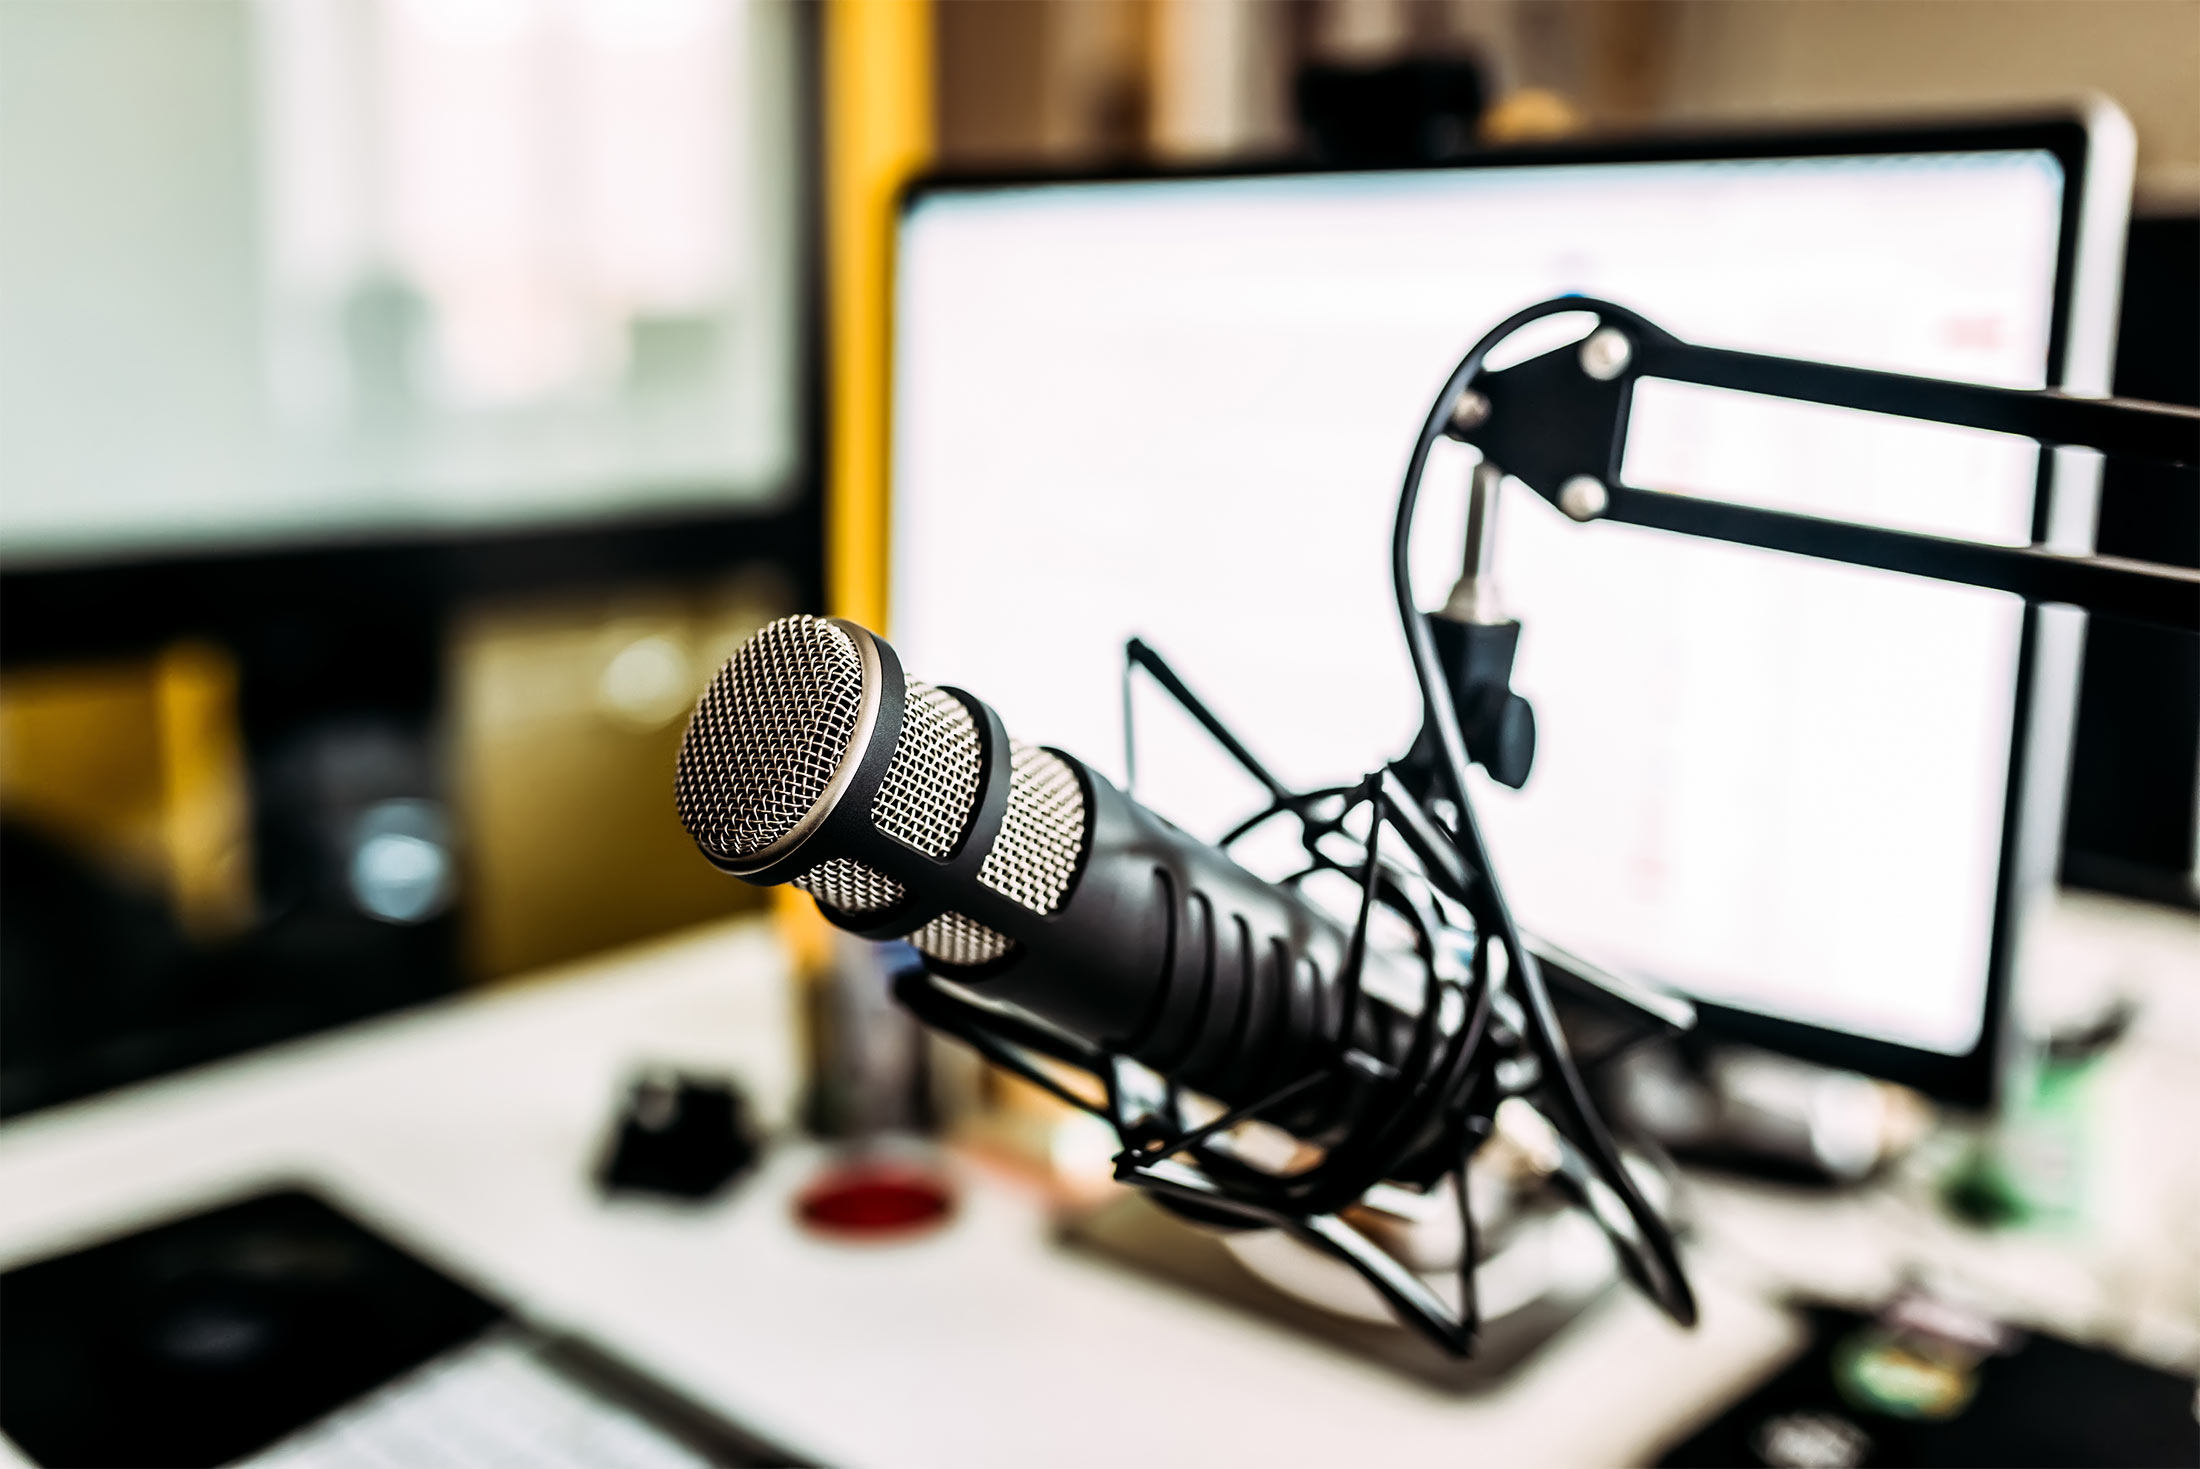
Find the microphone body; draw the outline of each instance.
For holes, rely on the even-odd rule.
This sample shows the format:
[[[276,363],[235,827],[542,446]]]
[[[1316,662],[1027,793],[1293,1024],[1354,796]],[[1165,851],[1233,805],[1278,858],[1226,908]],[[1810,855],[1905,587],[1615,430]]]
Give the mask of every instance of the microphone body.
[[[1196,1090],[1234,1105],[1250,1102],[1313,1070],[1335,1054],[1346,1000],[1338,982],[1350,942],[1343,929],[1296,894],[1267,883],[1136,802],[1080,761],[1070,763],[1087,795],[1088,843],[1085,867],[1055,915],[997,914],[1025,953],[975,990],[1015,1004],[1079,1035],[1097,1040]],[[1379,1037],[1389,1029],[1366,997],[1362,1041],[1379,1054],[1390,1050]],[[1317,1119],[1341,1100],[1330,1096],[1297,1110],[1300,1129],[1327,1131]]]
[[[868,938],[910,938],[935,973],[1142,1062],[1180,1084],[1234,1106],[1258,1100],[1336,1057],[1349,1003],[1340,979],[1351,942],[1345,928],[1294,890],[1269,883],[1137,803],[1074,756],[1009,741],[997,715],[974,696],[905,679],[891,646],[851,623],[796,616],[765,627],[727,663],[702,698],[682,746],[677,791],[682,820],[712,863],[752,883],[796,882],[815,896],[829,921]],[[1301,1094],[1268,1120],[1314,1142],[1339,1133],[1356,1117],[1361,1084],[1345,1075]],[[1368,993],[1355,1009],[1354,1045],[1380,1062],[1403,1065],[1412,1018]],[[1375,951],[1371,969],[1399,962]]]

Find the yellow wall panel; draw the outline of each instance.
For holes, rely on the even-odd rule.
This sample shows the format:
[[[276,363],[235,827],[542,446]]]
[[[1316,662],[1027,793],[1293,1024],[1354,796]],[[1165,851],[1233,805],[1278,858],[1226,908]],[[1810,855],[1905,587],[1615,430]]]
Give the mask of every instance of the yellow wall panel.
[[[887,594],[888,413],[891,252],[894,201],[902,184],[928,162],[933,152],[933,16],[929,0],[828,0],[824,20],[824,69],[829,358],[827,529],[827,591],[832,610],[875,628],[883,626]]]

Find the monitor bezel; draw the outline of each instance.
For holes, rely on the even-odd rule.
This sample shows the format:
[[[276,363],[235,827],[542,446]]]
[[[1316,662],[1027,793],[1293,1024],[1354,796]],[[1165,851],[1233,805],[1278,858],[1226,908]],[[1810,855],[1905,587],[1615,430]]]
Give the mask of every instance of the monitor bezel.
[[[2063,181],[2044,384],[2070,386],[2074,308],[2085,266],[2080,247],[2120,252],[2122,231],[2088,241],[2088,212],[2100,208],[2090,187],[2096,140],[2094,111],[2082,107],[1983,120],[1668,132],[1490,149],[1440,161],[1364,165],[1285,159],[1203,166],[1117,165],[1054,170],[942,169],[920,174],[903,185],[896,202],[890,290],[889,373],[899,370],[899,249],[901,232],[918,206],[933,198],[1039,187],[1701,161],[1886,156],[1943,153],[2045,152],[2057,160]],[[1980,1037],[1968,1053],[1950,1054],[1726,1005],[1698,1001],[1699,1033],[1707,1039],[1739,1042],[1905,1085],[1959,1108],[1990,1108],[1998,1099],[2010,1052],[2011,994],[2026,914],[2040,894],[2038,830],[2060,831],[2069,708],[2075,701],[2078,666],[2060,651],[2070,640],[2043,626],[2041,609],[2027,604],[2022,615],[1999,857]],[[2045,540],[2054,522],[2055,456],[2042,451],[2034,490],[2033,538]],[[898,501],[891,494],[896,436],[890,431],[885,535],[890,557]],[[2105,358],[2112,341],[2086,345]]]

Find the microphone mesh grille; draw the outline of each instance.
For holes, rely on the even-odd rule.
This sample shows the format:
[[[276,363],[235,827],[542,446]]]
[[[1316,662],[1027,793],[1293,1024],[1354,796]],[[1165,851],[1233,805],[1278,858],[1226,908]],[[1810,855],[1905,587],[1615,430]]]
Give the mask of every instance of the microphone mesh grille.
[[[958,913],[948,912],[941,915],[910,936],[909,941],[924,954],[942,963],[968,967],[989,962],[1007,953],[1013,944],[1007,937]]]
[[[708,853],[726,860],[749,857],[786,835],[816,806],[845,754],[862,706],[862,662],[852,639],[828,620],[798,614],[768,624],[749,639],[721,669],[703,695],[685,734],[677,769],[675,796],[680,817],[690,834]]]
[[[794,880],[794,884],[829,906],[845,913],[860,914],[890,907],[903,899],[905,890],[901,884],[868,866],[850,859],[838,858],[819,864]]]
[[[980,882],[1036,913],[1054,912],[1074,875],[1084,839],[1084,805],[1081,786],[1071,768],[1050,752],[1011,740],[1011,789],[1000,832],[980,869]],[[795,880],[796,885],[842,913],[878,912],[904,898],[903,885],[862,863],[843,858],[823,862]],[[1008,937],[955,911],[935,918],[908,937],[926,955],[946,964],[972,967],[1006,955],[1014,943]],[[959,836],[975,796],[976,776],[974,771],[953,830]],[[893,765],[899,767],[918,721],[908,717]],[[953,698],[923,685],[924,692],[961,707]],[[874,817],[885,827],[885,818],[874,808]],[[881,808],[891,777],[881,792]]]
[[[835,859],[820,864],[793,881],[830,908],[855,915],[884,909],[901,900],[905,892],[902,885],[862,863],[847,859]],[[993,961],[1014,947],[1011,939],[959,913],[948,911],[908,936],[908,941],[926,955],[949,965],[970,966]]]
[[[981,774],[982,744],[975,722],[960,700],[920,680],[908,679],[902,732],[872,809],[873,822],[884,832],[932,857],[950,853],[968,826]],[[903,884],[853,859],[839,858],[819,864],[795,880],[796,885],[837,910],[854,915],[881,910],[903,900]]]
[[[946,856],[959,842],[971,819],[981,775],[982,743],[975,721],[960,699],[922,681],[909,679],[901,735],[871,811],[873,822],[881,831],[934,858]]]
[[[1042,916],[1055,911],[1074,876],[1084,841],[1085,808],[1080,783],[1067,764],[1047,751],[1011,740],[1011,789],[1001,829],[979,872],[979,882]]]

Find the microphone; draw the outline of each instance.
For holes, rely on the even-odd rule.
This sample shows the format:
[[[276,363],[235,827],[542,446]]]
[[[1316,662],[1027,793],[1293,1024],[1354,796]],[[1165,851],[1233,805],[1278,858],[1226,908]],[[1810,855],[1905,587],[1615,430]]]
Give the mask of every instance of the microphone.
[[[1549,1183],[1595,1218],[1628,1275],[1677,1322],[1694,1324],[1696,1304],[1673,1232],[1631,1171],[1572,1057],[1544,972],[1640,1021],[1685,1031],[1693,1016],[1686,1003],[1618,980],[1523,934],[1504,899],[1472,809],[1470,766],[1518,788],[1533,765],[1534,714],[1509,685],[1519,626],[1498,613],[1487,574],[1501,471],[1486,463],[1474,477],[1467,562],[1451,603],[1432,618],[1414,600],[1409,543],[1422,480],[1437,439],[1477,430],[1492,410],[1476,389],[1492,347],[1533,319],[1586,305],[1669,342],[1618,308],[1570,297],[1517,313],[1482,339],[1454,369],[1419,430],[1392,524],[1391,584],[1424,709],[1414,749],[1350,786],[1296,793],[1279,783],[1149,647],[1131,639],[1125,664],[1145,667],[1269,793],[1270,802],[1215,846],[1196,840],[1134,801],[1072,755],[1011,740],[994,710],[969,693],[906,678],[890,645],[851,622],[793,615],[762,627],[712,679],[684,734],[674,789],[681,821],[709,861],[750,883],[799,885],[834,923],[865,938],[908,938],[926,962],[898,977],[894,993],[916,1016],[1114,1128],[1116,1176],[1169,1208],[1217,1223],[1274,1228],[1352,1267],[1405,1322],[1451,1354],[1469,1352],[1479,1329],[1477,1229],[1467,1169],[1508,1105],[1522,1104],[1550,1125]],[[1455,1303],[1351,1221],[1349,1207],[1385,1180],[1424,1190],[1449,1177],[1461,1230]],[[1245,871],[1222,849],[1272,816],[1295,819],[1310,866],[1280,886]],[[1262,1167],[1232,1139],[1253,1121],[1280,1127],[1309,1145],[1284,1172]],[[1301,878],[1341,873],[1361,895],[1350,931],[1304,899]],[[1410,952],[1371,948],[1369,923],[1378,906],[1414,935]],[[1052,1076],[1048,1061],[1075,1066],[1102,1085],[1098,1102]],[[1525,443],[1533,448],[1565,425],[1534,420]],[[1224,1106],[1196,1121],[1186,1088]],[[1419,994],[1410,1011],[1383,997]]]
[[[789,882],[813,895],[828,920],[865,938],[907,938],[934,972],[990,1000],[1004,1001],[1227,1104],[1244,1104],[1311,1073],[1337,1055],[1344,1030],[1374,1072],[1406,1066],[1414,1019],[1372,995],[1349,996],[1341,980],[1353,941],[1346,928],[1292,889],[1271,884],[1144,807],[1072,755],[1010,739],[993,709],[968,693],[906,677],[890,644],[852,622],[797,614],[760,628],[721,669],[699,700],[680,750],[675,792],[681,821],[714,866],[759,886]],[[1317,1143],[1349,1128],[1361,1110],[1363,1079],[1341,1073],[1269,1120]],[[1383,951],[1366,952],[1366,973],[1403,968]]]

